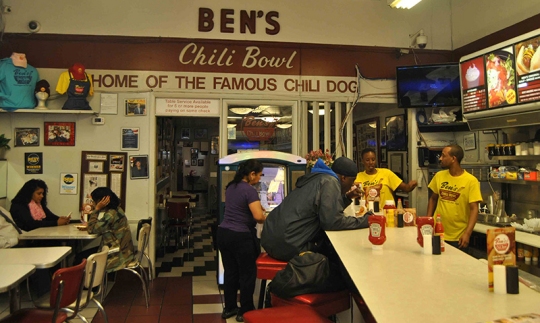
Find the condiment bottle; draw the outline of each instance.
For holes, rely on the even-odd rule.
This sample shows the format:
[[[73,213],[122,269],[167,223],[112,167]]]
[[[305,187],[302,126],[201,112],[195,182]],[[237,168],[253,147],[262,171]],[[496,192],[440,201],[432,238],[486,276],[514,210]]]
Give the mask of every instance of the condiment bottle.
[[[405,213],[402,202],[401,198],[399,198],[397,208],[395,212],[395,221],[396,225],[399,221],[400,222],[398,219],[400,216],[403,220],[404,216],[404,212]]]
[[[433,217],[429,217],[426,216],[422,217],[417,217],[417,241],[422,248],[423,246],[423,235],[433,235],[434,220]]]
[[[396,225],[394,217],[396,212],[396,207],[394,201],[395,200],[386,200],[383,208],[386,219],[387,228],[388,227],[395,227]]]
[[[436,221],[434,229],[435,233],[434,235],[436,236],[440,236],[440,248],[441,252],[444,252],[445,250],[444,237],[444,230],[440,214],[437,214],[436,219]]]
[[[376,250],[382,249],[382,244],[386,241],[385,230],[386,220],[385,216],[375,214],[368,217],[369,229],[369,240],[372,244],[372,248]]]

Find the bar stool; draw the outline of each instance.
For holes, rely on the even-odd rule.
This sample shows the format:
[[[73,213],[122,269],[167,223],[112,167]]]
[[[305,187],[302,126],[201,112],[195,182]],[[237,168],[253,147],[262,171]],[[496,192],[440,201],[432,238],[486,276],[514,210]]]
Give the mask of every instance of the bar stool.
[[[266,285],[267,280],[272,280],[275,276],[277,272],[285,268],[288,262],[278,260],[271,257],[265,252],[262,252],[259,256],[256,261],[257,271],[257,278],[261,280],[261,285],[259,299],[258,308],[262,310],[264,302]]]
[[[243,316],[245,323],[265,323],[284,322],[307,323],[330,323],[331,321],[321,316],[313,309],[308,306],[284,306],[280,307],[263,309],[246,312]]]
[[[287,299],[280,298],[274,294],[271,293],[271,298],[272,306],[276,307],[292,305],[307,305],[311,307],[323,317],[328,317],[349,309],[350,307],[350,295],[348,290],[343,290],[343,291],[324,293],[303,294]]]

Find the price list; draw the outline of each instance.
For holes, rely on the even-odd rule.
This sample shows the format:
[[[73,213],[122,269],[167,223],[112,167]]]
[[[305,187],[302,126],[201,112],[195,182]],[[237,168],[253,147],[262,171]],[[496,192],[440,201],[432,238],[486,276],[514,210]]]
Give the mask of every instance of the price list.
[[[486,92],[485,88],[474,88],[463,91],[463,112],[465,113],[469,112],[482,110],[486,109]]]
[[[522,103],[540,100],[540,72],[536,72],[538,73],[533,73],[518,77],[518,102]]]

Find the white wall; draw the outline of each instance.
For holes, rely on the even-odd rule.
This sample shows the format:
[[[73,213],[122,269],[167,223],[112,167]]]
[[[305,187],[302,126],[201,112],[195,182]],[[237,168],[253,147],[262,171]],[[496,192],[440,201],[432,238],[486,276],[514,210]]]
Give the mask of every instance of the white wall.
[[[357,45],[393,47],[409,47],[410,43],[409,35],[423,29],[429,38],[427,49],[451,49],[451,37],[450,0],[424,0],[411,10],[393,9],[388,6],[386,0],[336,0],[332,1],[312,0],[291,0],[258,1],[230,0],[226,2],[214,1],[162,0],[158,1],[140,0],[97,0],[77,2],[69,0],[58,0],[46,2],[38,2],[27,0],[4,0],[4,4],[12,7],[12,12],[4,16],[6,23],[6,32],[26,33],[29,20],[38,20],[41,24],[40,33],[59,34],[117,35],[242,40]],[[240,34],[236,19],[236,28],[234,33],[220,33],[216,26],[212,32],[198,32],[198,11],[200,7],[212,8],[217,18],[221,9],[234,9],[237,17],[240,10],[275,11],[279,13],[278,21],[282,30],[276,35],[268,35],[263,31],[267,26],[262,18],[257,20],[257,34]]]
[[[540,13],[540,0],[472,0],[451,0],[452,32],[452,48],[456,49],[488,35],[517,23]]]

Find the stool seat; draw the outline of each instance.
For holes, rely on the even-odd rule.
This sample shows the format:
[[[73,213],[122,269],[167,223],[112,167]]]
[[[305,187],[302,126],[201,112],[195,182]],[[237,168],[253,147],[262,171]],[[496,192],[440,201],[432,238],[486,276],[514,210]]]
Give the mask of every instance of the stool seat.
[[[270,308],[246,312],[243,316],[245,323],[268,323],[283,322],[306,323],[330,323],[331,321],[321,316],[314,310],[308,306],[284,306],[280,307]]]
[[[288,262],[283,261],[275,259],[269,256],[266,252],[262,252],[258,257],[256,261],[257,273],[257,278],[261,280],[261,284],[259,296],[258,308],[261,309],[263,308],[265,295],[266,284],[266,280],[273,280],[277,272],[285,268]]]
[[[269,256],[267,253],[263,252],[259,256],[256,261],[257,271],[257,278],[262,279],[270,280],[274,278],[276,273],[281,270],[285,268],[287,264],[287,262],[275,259]]]
[[[276,307],[292,305],[307,305],[311,307],[324,317],[328,317],[349,309],[350,307],[350,296],[348,290],[343,291],[324,293],[303,294],[287,299],[281,298],[271,293],[271,300],[272,306]]]

